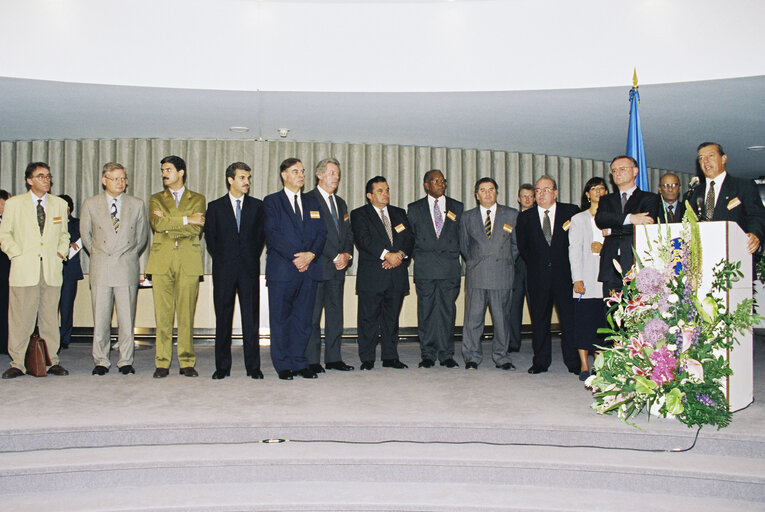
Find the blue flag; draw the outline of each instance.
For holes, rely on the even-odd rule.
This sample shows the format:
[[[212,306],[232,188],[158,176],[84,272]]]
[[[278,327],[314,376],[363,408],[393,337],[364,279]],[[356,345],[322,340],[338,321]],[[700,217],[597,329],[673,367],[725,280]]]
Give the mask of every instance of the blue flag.
[[[630,115],[628,131],[628,137],[626,153],[637,161],[639,172],[636,179],[636,184],[638,188],[644,191],[650,191],[647,172],[643,139],[638,107],[639,101],[639,94],[636,86],[630,90]]]

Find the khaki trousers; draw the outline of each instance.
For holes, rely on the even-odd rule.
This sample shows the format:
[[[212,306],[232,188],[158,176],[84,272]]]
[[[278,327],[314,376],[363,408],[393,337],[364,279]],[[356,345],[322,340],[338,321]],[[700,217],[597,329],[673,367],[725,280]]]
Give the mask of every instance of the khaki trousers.
[[[175,254],[168,273],[162,274],[152,274],[153,293],[156,327],[156,347],[155,364],[156,368],[169,368],[172,360],[172,333],[175,317],[177,312],[177,351],[178,361],[181,368],[194,366],[196,361],[193,342],[193,323],[197,300],[199,284],[199,276],[183,274],[181,267],[181,258]]]

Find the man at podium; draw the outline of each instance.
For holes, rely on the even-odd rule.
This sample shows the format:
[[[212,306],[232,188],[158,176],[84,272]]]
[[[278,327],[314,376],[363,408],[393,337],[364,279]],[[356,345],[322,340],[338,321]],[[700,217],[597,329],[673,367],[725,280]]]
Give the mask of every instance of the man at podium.
[[[697,147],[698,164],[705,177],[704,183],[695,189],[689,201],[701,220],[728,221],[736,222],[748,236],[747,250],[751,255],[757,250],[765,234],[765,208],[751,180],[737,178],[727,174],[726,169],[727,156],[720,144],[713,142],[703,142]]]

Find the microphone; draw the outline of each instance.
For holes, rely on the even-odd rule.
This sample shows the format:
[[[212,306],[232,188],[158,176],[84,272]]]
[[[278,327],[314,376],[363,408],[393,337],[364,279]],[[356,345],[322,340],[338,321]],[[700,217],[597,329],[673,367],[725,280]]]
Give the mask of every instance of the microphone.
[[[696,203],[696,207],[698,215],[699,220],[710,220],[705,216],[704,211],[704,200],[702,197],[698,197]]]

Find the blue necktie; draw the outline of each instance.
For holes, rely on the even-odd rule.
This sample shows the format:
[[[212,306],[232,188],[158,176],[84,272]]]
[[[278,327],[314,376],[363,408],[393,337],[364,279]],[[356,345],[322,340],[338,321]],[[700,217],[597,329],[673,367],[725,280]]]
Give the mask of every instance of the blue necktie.
[[[296,193],[294,196],[294,212],[298,225],[301,230],[303,229],[303,219],[301,210],[299,206],[298,200],[298,196]]]
[[[329,196],[330,201],[330,205],[331,213],[335,223],[338,233],[340,233],[340,222],[333,195]]]
[[[241,200],[237,198],[236,203],[236,219],[237,229],[239,232],[240,228],[242,211],[241,208]]]

